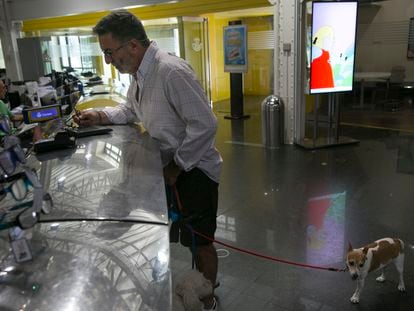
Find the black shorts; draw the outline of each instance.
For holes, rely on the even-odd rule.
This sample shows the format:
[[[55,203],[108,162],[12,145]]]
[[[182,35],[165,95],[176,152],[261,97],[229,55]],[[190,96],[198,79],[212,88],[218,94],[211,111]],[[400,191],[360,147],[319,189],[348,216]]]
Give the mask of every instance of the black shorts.
[[[182,172],[177,179],[176,186],[182,206],[181,217],[188,222],[192,229],[205,235],[213,239],[217,226],[216,222],[218,203],[218,183],[209,178],[206,174],[199,169],[195,168],[188,172]],[[187,247],[191,247],[192,243],[192,235],[191,231],[187,226],[183,225],[180,229],[179,239],[181,244]],[[195,241],[196,245],[207,245],[213,243],[209,240],[194,234]]]

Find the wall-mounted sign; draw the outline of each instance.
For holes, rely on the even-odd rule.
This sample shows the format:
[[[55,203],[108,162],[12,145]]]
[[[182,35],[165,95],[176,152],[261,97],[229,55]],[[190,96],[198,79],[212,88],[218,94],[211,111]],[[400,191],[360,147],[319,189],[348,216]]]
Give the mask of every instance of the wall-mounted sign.
[[[233,25],[224,27],[224,32],[223,36],[224,40],[224,72],[239,73],[247,72],[247,29],[246,25]]]

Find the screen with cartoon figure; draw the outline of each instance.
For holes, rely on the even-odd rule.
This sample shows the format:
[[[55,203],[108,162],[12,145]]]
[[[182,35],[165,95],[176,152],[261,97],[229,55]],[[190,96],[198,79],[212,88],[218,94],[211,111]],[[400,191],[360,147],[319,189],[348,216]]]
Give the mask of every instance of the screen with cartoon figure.
[[[313,2],[312,7],[312,35],[311,39],[310,90],[310,94],[352,91],[355,56],[357,12],[357,1],[348,2]]]

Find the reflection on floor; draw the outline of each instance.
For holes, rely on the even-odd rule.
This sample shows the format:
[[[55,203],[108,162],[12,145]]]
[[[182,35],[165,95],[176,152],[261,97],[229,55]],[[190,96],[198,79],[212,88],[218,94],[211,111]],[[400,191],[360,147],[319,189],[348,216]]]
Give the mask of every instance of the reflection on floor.
[[[270,256],[314,265],[340,268],[344,267],[345,251],[349,241],[355,246],[361,246],[380,238],[389,236],[402,238],[406,244],[405,277],[407,292],[402,295],[397,289],[398,277],[394,267],[387,269],[388,280],[382,284],[375,282],[374,274],[369,276],[358,307],[349,301],[356,285],[347,272],[334,272],[297,267],[255,257],[216,245],[219,251],[219,280],[221,285],[217,290],[220,310],[233,311],[270,310],[295,311],[402,310],[412,310],[414,302],[414,227],[412,223],[414,195],[414,133],[409,131],[386,130],[368,127],[342,125],[343,134],[360,140],[360,144],[309,151],[293,145],[287,145],[273,151],[262,148],[260,144],[260,98],[246,107],[245,111],[251,118],[244,121],[233,121],[223,118],[230,110],[225,103],[214,107],[219,123],[216,143],[224,160],[221,178],[217,239],[221,241]],[[173,277],[192,267],[189,251],[179,245],[171,244],[171,261]],[[350,119],[346,121],[355,124],[361,121]]]
[[[341,123],[344,125],[348,125],[368,127],[376,128],[381,129],[400,130],[414,133],[414,108],[409,107],[396,111],[386,111],[382,109],[370,110],[353,110],[343,111],[341,114]]]

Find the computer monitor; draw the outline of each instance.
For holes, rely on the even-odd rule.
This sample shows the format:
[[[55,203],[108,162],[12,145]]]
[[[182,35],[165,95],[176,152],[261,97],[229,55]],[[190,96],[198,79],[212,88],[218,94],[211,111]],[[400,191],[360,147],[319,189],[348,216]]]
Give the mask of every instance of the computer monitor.
[[[312,26],[310,48],[310,94],[352,91],[353,87],[356,38],[357,10],[358,5],[357,1],[347,1],[343,2],[331,1],[314,1],[312,4]]]
[[[51,92],[43,94],[42,96],[38,95],[40,96],[41,105],[44,106],[54,105],[58,102],[57,101],[56,91],[51,91]]]

